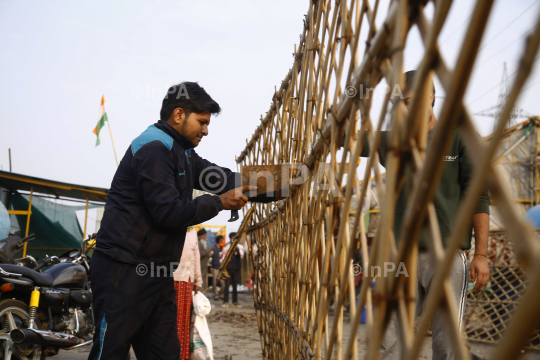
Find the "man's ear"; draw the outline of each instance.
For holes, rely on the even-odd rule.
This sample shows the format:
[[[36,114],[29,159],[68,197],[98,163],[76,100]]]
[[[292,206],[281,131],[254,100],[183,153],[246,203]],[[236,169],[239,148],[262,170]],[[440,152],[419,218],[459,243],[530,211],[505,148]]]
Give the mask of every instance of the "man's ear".
[[[172,122],[177,125],[182,123],[183,122],[185,117],[185,113],[183,109],[181,108],[177,108],[173,111],[172,118]]]

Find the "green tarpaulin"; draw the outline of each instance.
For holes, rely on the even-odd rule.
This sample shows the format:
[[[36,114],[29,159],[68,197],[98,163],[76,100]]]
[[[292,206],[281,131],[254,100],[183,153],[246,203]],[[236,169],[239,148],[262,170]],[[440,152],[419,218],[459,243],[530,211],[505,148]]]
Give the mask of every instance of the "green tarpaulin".
[[[29,243],[27,254],[34,256],[37,259],[43,257],[46,252],[49,255],[57,255],[65,250],[54,250],[32,249],[33,248],[80,248],[83,233],[76,216],[76,211],[84,210],[86,206],[72,206],[41,198],[34,196],[32,200],[32,211],[30,222],[29,234],[35,233],[36,239]],[[28,209],[29,201],[29,195],[23,195],[14,193],[11,197],[10,206],[10,210],[15,210]],[[24,236],[26,229],[27,215],[12,215],[12,229],[20,231],[21,236]],[[97,205],[89,205],[89,208],[99,207]],[[21,251],[16,257],[23,256]]]

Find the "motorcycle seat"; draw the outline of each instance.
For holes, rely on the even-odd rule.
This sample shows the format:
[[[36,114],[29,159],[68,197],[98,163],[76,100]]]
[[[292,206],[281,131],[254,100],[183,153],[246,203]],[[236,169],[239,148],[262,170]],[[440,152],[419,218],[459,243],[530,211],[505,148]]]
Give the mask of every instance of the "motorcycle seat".
[[[12,273],[20,274],[25,277],[30,279],[38,286],[45,286],[50,287],[53,283],[53,278],[50,273],[45,272],[41,273],[25,267],[16,265],[4,264],[0,264],[0,268],[7,272]],[[4,277],[15,278],[11,277],[0,274],[0,277]]]

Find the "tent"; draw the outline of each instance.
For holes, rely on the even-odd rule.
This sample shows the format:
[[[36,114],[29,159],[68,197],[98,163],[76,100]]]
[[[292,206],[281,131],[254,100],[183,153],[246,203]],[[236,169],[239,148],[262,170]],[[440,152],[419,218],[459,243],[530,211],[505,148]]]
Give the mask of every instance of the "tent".
[[[527,210],[540,203],[540,175],[538,167],[538,157],[540,154],[540,117],[534,116],[507,129],[500,144],[497,157],[495,159],[496,169],[512,195],[519,213],[524,216]],[[491,214],[490,219],[490,230],[500,230],[504,229],[504,225],[501,221],[499,213],[495,206],[491,206],[490,210]],[[489,141],[492,136],[488,136],[484,140]]]
[[[11,217],[12,228],[11,232],[26,236],[31,233],[36,234],[36,239],[25,246],[22,256],[26,256],[26,252],[38,259],[45,255],[56,255],[69,249],[80,247],[81,242],[86,233],[88,210],[103,205],[106,200],[108,189],[66,183],[28,176],[4,171],[0,171],[0,199],[7,209]],[[83,229],[78,223],[76,212],[80,210],[85,210],[86,215]],[[72,206],[78,202],[81,206]]]

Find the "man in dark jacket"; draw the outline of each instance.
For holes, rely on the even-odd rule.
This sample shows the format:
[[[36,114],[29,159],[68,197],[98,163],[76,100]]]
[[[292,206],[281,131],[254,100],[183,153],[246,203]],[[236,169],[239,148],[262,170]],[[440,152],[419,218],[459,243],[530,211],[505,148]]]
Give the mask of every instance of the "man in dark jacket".
[[[490,198],[487,190],[479,197],[477,208],[472,220],[475,233],[475,247],[474,258],[469,268],[464,251],[471,248],[472,228],[462,240],[460,249],[456,255],[449,278],[458,308],[458,323],[461,327],[465,307],[468,287],[468,277],[476,283],[473,291],[477,291],[489,281],[489,269],[487,260]],[[441,180],[435,194],[434,201],[441,237],[445,246],[449,238],[460,203],[464,196],[473,174],[473,168],[461,135],[461,129],[457,128],[449,135],[454,140],[447,154],[440,159],[445,164]],[[435,266],[431,257],[427,251],[426,240],[422,234],[419,244],[417,279],[417,313],[421,310],[428,293]],[[442,311],[438,310],[432,323],[432,340],[433,359],[453,359],[455,355],[444,322]],[[411,172],[408,167],[405,171],[406,178],[395,206],[394,231],[396,240],[400,238],[411,182]],[[382,344],[383,349],[382,360],[399,358],[401,353],[397,332],[397,317],[393,314],[387,328],[386,334]],[[434,128],[438,124],[433,112],[435,98],[435,89],[432,84],[431,104],[428,126],[428,145],[433,140]],[[406,82],[403,101],[407,108],[413,96],[412,87],[415,71],[410,71],[404,74]],[[389,139],[390,132],[384,131],[378,151],[381,165],[385,166],[387,154],[390,148]],[[366,140],[361,156],[369,156],[369,145]]]
[[[244,255],[244,250],[242,245],[238,244],[237,248],[236,248],[234,253],[226,267],[226,269],[230,277],[225,282],[224,296],[224,300],[223,307],[228,307],[229,295],[229,286],[233,285],[232,286],[232,299],[234,307],[242,307],[238,302],[237,287],[241,280],[241,268],[242,264],[241,261]],[[229,233],[230,240],[229,244],[224,248],[224,257],[234,240],[235,240],[236,232]]]
[[[181,256],[187,228],[212,218],[225,209],[240,209],[248,199],[241,193],[248,189],[236,188],[238,174],[204,160],[193,150],[208,133],[211,114],[218,114],[221,107],[196,83],[184,82],[169,89],[163,101],[159,121],[151,126],[133,141],[122,159],[111,184],[100,229],[97,236],[97,246],[92,259],[90,275],[93,294],[93,309],[96,328],[93,345],[88,359],[125,359],[132,345],[138,359],[180,359],[180,353],[176,322],[176,295],[172,274]],[[192,199],[193,188],[219,195],[205,195]]]
[[[213,288],[214,300],[219,300],[219,294],[224,291],[224,280],[219,281],[216,280],[219,273],[220,265],[221,265],[220,256],[222,251],[220,246],[223,241],[223,236],[219,234],[216,238],[216,244],[212,248],[213,252],[211,260],[213,273]],[[220,284],[221,290],[217,289]]]

